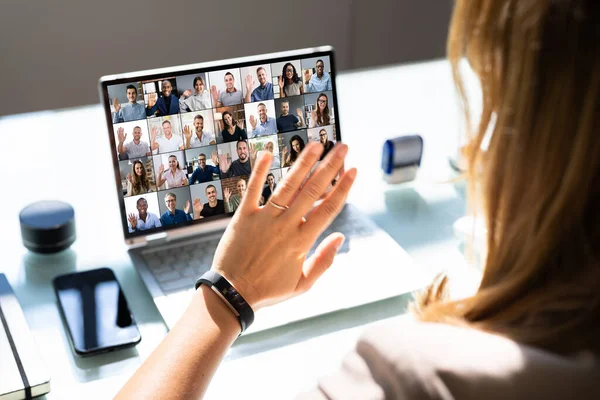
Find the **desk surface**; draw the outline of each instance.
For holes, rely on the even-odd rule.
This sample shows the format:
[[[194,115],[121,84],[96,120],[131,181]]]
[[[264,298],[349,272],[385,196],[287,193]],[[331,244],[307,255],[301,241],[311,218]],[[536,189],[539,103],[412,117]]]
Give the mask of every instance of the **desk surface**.
[[[51,111],[0,118],[0,137],[5,150],[0,165],[5,172],[0,207],[2,266],[21,303],[52,378],[49,399],[86,398],[110,398],[166,335],[166,328],[142,282],[129,261],[123,241],[113,179],[104,115],[100,105],[74,109]],[[423,269],[459,271],[465,268],[459,240],[453,236],[452,224],[465,213],[464,183],[446,183],[454,174],[449,167],[448,157],[455,154],[461,119],[448,65],[444,60],[342,74],[337,78],[342,137],[350,147],[348,165],[358,167],[359,175],[349,201],[369,215],[399,243]],[[367,325],[403,314],[411,296],[407,295],[240,338],[216,374],[206,398],[236,398],[287,398],[314,385],[318,377],[338,368],[341,359]],[[57,274],[102,266],[112,267],[120,280],[144,338],[137,348],[83,359],[72,354],[56,305],[50,282]],[[71,249],[54,256],[40,256],[27,252],[20,240],[18,213],[23,206],[41,199],[61,199],[73,204],[76,214],[77,240]],[[422,167],[416,182],[390,187],[382,181],[379,168],[382,144],[386,138],[420,132],[425,142]]]

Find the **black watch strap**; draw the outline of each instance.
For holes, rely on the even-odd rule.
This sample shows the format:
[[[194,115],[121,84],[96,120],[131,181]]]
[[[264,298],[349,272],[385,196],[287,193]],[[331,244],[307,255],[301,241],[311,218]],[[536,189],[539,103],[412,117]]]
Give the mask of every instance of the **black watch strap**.
[[[232,286],[228,280],[218,273],[213,271],[207,271],[196,281],[195,288],[197,289],[202,284],[208,285],[225,303],[238,318],[241,326],[241,334],[254,322],[254,312],[251,307],[236,289]]]

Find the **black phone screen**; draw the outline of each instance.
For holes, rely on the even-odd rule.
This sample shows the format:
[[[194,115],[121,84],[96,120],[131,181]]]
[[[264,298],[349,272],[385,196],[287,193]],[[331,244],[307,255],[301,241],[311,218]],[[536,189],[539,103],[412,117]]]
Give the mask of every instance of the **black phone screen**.
[[[118,349],[132,346],[140,342],[141,336],[121,288],[112,270],[105,268],[58,276],[54,280],[54,286],[58,300],[60,309],[67,326],[72,345],[77,354],[85,355]]]

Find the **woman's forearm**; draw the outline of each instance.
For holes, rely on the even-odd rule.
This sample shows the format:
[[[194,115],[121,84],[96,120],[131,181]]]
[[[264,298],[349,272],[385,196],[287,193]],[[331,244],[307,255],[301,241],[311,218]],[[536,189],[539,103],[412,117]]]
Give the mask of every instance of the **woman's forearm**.
[[[341,210],[356,175],[355,168],[344,172],[335,186],[317,207],[314,203],[325,194],[324,190],[339,173],[347,153],[347,145],[334,146],[323,162],[317,164],[324,148],[320,143],[310,142],[301,153],[295,167],[286,176],[271,195],[273,206],[258,207],[258,205],[273,159],[271,152],[265,152],[257,160],[246,191],[236,213],[217,248],[211,270],[227,278],[255,311],[268,304],[272,304],[306,292],[331,265],[337,251],[342,245],[344,236],[334,232],[321,242],[311,257],[304,258],[317,238]],[[193,399],[203,396],[218,365],[241,330],[238,320],[218,295],[204,284],[194,294],[191,304],[168,335],[124,386],[116,398],[169,399]],[[298,237],[293,246],[286,246],[290,237]],[[289,205],[283,211],[277,204]],[[268,236],[260,235],[254,235],[259,230]],[[191,205],[186,204],[186,214]],[[271,229],[261,231],[266,226]],[[309,214],[308,220],[302,217]]]
[[[116,399],[145,398],[143,399],[199,398],[203,395],[217,367],[229,348],[240,332],[241,327],[236,317],[217,295],[205,285],[201,285],[195,294],[190,306],[160,345],[154,351],[117,395]]]

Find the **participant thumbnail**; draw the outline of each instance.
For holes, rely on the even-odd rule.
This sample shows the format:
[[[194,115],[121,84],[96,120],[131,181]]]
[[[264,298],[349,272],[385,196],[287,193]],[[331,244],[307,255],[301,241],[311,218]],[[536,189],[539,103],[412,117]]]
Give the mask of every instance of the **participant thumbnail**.
[[[333,148],[335,144],[335,125],[330,125],[328,126],[310,129],[308,130],[308,134],[309,140],[314,141],[320,142],[323,147],[323,152],[320,158],[321,161]]]
[[[195,185],[190,188],[191,192],[192,202],[194,214],[194,219],[201,219],[220,215],[225,213],[224,203],[221,185],[221,181],[214,181]]]
[[[160,211],[160,223],[164,226],[181,225],[193,220],[192,211],[192,206],[190,192],[189,188],[176,188],[158,192],[158,199]]]
[[[108,96],[110,104],[111,114],[111,119],[114,124],[138,120],[145,119],[146,117],[146,111],[141,82],[132,82],[115,85],[108,86]]]
[[[307,130],[296,131],[288,132],[278,135],[280,142],[282,167],[291,167],[308,142]]]
[[[217,146],[207,146],[199,148],[185,151],[186,165],[186,172],[189,181],[189,185],[193,185],[198,183],[202,183],[220,179],[220,171],[219,166]]]
[[[146,120],[137,120],[113,125],[113,128],[117,154],[119,160],[134,159],[151,155],[148,127]]]
[[[300,60],[292,60],[290,61],[275,63],[271,64],[271,68],[273,76],[273,81],[275,93],[275,98],[294,96],[304,94],[304,86],[300,76],[301,72],[301,65]]]
[[[159,80],[142,81],[146,106],[146,116],[151,117],[158,117],[175,114],[179,113],[179,105],[176,79],[173,77],[169,78],[163,78]]]
[[[246,192],[249,178],[248,176],[237,176],[239,177],[230,178],[222,180],[221,181],[223,192],[223,196],[225,208],[225,213],[231,213],[236,211],[240,204],[243,199]]]
[[[305,107],[303,96],[294,96],[290,97],[280,98],[275,100],[275,109],[277,117],[276,119],[277,129],[279,133],[281,133],[299,129],[306,128],[304,111]]]
[[[266,205],[277,186],[279,182],[282,178],[281,170],[273,170],[268,173],[262,191],[259,205]]]
[[[206,73],[197,73],[197,74],[178,76],[176,79],[177,86],[179,90],[179,109],[181,113],[201,111],[201,110],[212,109],[212,102],[210,94],[210,88]]]
[[[277,133],[277,127],[275,115],[275,106],[273,100],[247,104],[244,105],[244,109],[246,121],[246,125],[249,128],[248,135],[251,139],[256,137],[272,135]]]
[[[124,199],[124,203],[126,215],[126,221],[129,233],[140,232],[161,227],[159,203],[156,192],[143,195],[135,196]]]
[[[251,165],[253,169],[257,160],[261,155],[261,153],[268,152],[272,154],[273,158],[271,166],[271,169],[280,168],[281,166],[281,162],[279,144],[279,140],[277,135],[272,135],[268,136],[264,136],[252,139],[249,139],[248,143],[249,147]]]
[[[247,133],[245,127],[245,120],[244,107],[242,104],[228,107],[220,107],[214,110],[215,131],[217,132],[216,143],[225,143],[234,142],[243,139],[247,139]]]
[[[247,140],[240,140],[236,142],[226,143],[217,145],[219,157],[219,166],[222,178],[229,178],[237,176],[250,175],[251,168],[249,148]]]
[[[121,181],[121,187],[123,196],[134,196],[144,194],[151,192],[156,192],[157,189],[153,169],[153,164],[150,156],[137,159],[132,159],[119,162],[120,175]]]
[[[246,103],[270,100],[274,100],[274,94],[272,80],[271,68],[269,64],[264,64],[262,65],[257,65],[241,68],[241,76],[244,81],[243,92],[244,96],[244,100]]]
[[[200,111],[180,114],[183,134],[184,145],[186,149],[195,148],[209,145],[216,144],[216,137],[213,130],[215,125],[213,111],[211,110]]]
[[[170,189],[178,187],[187,186],[189,182],[187,178],[186,171],[184,171],[185,163],[184,154],[183,150],[178,152],[164,153],[153,157],[153,161],[154,173],[156,177],[156,186],[161,190],[166,189]]]
[[[331,66],[329,55],[324,57],[319,57],[309,58],[301,60],[303,81],[304,81],[304,92],[308,93],[332,91]]]
[[[154,155],[155,154],[180,150],[184,150],[184,142],[183,142],[181,125],[179,115],[170,116],[148,119],[148,125],[150,132],[151,149]]]
[[[308,127],[311,128],[323,126],[332,125],[335,123],[335,117],[334,108],[332,102],[332,92],[321,92],[319,93],[312,93],[304,96],[305,104],[305,110],[308,120]]]
[[[240,70],[237,68],[231,68],[231,69],[209,72],[209,80],[211,84],[210,92],[211,94],[213,107],[231,106],[243,103],[244,99],[242,88],[243,83],[240,78]]]

